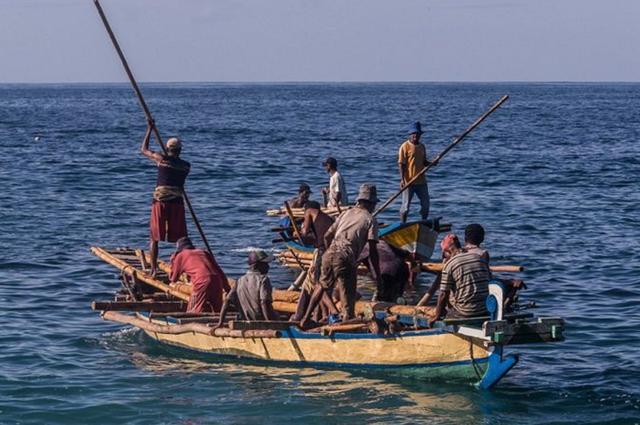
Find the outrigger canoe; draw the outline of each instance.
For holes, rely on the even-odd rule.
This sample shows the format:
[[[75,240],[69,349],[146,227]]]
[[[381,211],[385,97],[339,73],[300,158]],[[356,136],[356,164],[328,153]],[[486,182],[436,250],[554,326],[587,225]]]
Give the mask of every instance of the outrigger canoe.
[[[503,289],[500,282],[491,282],[487,304],[492,316],[461,320],[443,320],[430,329],[427,322],[432,309],[428,307],[403,306],[386,303],[358,302],[356,309],[361,318],[352,322],[321,326],[307,330],[300,329],[295,322],[241,321],[231,319],[221,327],[213,326],[219,319],[216,314],[185,314],[190,285],[168,285],[164,272],[155,278],[147,274],[148,258],[141,250],[122,249],[110,250],[94,247],[91,252],[121,271],[123,287],[112,301],[95,301],[91,307],[100,311],[104,319],[137,327],[159,342],[212,355],[280,364],[322,367],[406,369],[437,374],[441,371],[448,377],[452,373],[473,376],[479,389],[491,389],[518,363],[519,355],[503,353],[508,345],[563,341],[564,320],[560,318],[534,318],[531,313],[502,313]],[[285,317],[297,299],[297,292],[277,290],[273,292],[274,308]],[[169,266],[162,262],[158,265],[165,272],[169,271]]]

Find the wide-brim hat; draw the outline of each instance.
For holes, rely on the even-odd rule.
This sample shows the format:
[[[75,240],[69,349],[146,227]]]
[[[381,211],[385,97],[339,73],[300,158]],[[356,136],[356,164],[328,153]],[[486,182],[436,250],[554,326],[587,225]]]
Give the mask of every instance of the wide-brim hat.
[[[380,201],[377,196],[377,189],[375,185],[371,184],[365,184],[367,183],[361,185],[357,198],[357,202],[362,200],[371,202],[375,203]]]
[[[414,123],[409,127],[408,135],[409,134],[413,134],[415,133],[419,134],[423,134],[421,123],[418,121]]]
[[[254,265],[260,262],[264,263],[268,263],[272,261],[274,257],[261,250],[254,250],[249,253],[248,258],[248,264],[250,265]]]

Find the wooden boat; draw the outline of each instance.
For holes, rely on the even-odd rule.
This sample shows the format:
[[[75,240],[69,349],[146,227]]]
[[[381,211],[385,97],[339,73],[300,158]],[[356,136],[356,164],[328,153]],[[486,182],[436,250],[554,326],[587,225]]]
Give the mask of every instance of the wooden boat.
[[[529,313],[505,315],[502,311],[503,297],[501,284],[493,282],[487,304],[492,317],[437,322],[434,328],[428,328],[430,307],[401,306],[385,303],[359,302],[355,309],[362,316],[353,322],[322,326],[309,330],[302,330],[293,322],[254,322],[230,320],[221,327],[212,326],[219,318],[214,314],[191,315],[184,312],[190,286],[184,284],[168,285],[163,275],[153,278],[145,272],[148,259],[140,250],[123,249],[111,251],[94,247],[91,252],[121,270],[124,289],[111,301],[93,303],[93,309],[102,311],[103,319],[138,327],[150,337],[160,342],[218,356],[249,359],[273,363],[325,367],[408,369],[416,372],[451,373],[474,376],[478,388],[489,389],[498,383],[518,361],[518,355],[505,355],[503,350],[506,345],[562,341],[564,322],[558,318],[535,318]],[[274,309],[284,314],[291,311],[298,294],[291,291],[273,290]],[[167,263],[159,263],[160,268],[165,272],[169,270]]]

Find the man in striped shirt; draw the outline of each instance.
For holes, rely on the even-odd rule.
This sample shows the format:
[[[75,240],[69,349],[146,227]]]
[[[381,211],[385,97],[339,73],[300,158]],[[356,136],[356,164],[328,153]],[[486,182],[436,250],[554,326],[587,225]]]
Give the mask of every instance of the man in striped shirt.
[[[448,234],[441,243],[442,253],[447,253],[449,258],[442,271],[440,291],[434,317],[430,321],[430,325],[441,317],[447,306],[446,317],[451,318],[464,318],[488,315],[485,303],[488,292],[488,286],[491,276],[487,262],[475,254],[464,251],[457,237],[453,234]]]

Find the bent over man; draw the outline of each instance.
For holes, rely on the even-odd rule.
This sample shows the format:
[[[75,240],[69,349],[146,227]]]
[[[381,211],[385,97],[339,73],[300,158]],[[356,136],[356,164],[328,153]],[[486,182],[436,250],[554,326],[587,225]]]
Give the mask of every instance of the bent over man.
[[[226,276],[211,253],[201,249],[196,249],[188,237],[182,237],[177,241],[175,253],[171,256],[171,273],[169,277],[171,282],[177,282],[183,272],[188,276],[192,286],[192,292],[188,303],[187,312],[191,313],[214,312],[219,312],[222,306],[223,290],[229,293],[230,287]]]
[[[382,286],[378,255],[376,245],[378,241],[378,224],[372,214],[378,201],[376,185],[362,184],[358,195],[356,206],[341,214],[327,231],[325,235],[325,245],[327,249],[322,258],[320,284],[315,288],[306,312],[301,322],[303,329],[308,323],[311,315],[325,293],[330,292],[335,288],[339,291],[343,321],[354,317],[355,311],[357,276],[357,265],[358,259],[365,245],[369,243],[369,256],[379,290]]]
[[[150,243],[151,273],[154,277],[157,270],[158,244],[160,240],[171,242],[175,242],[182,237],[187,236],[187,230],[183,196],[184,184],[190,170],[190,163],[180,158],[182,143],[178,138],[170,138],[166,143],[167,155],[149,150],[149,143],[152,129],[154,124],[149,122],[141,147],[142,154],[156,163],[158,170],[156,187],[153,194],[150,223]]]

